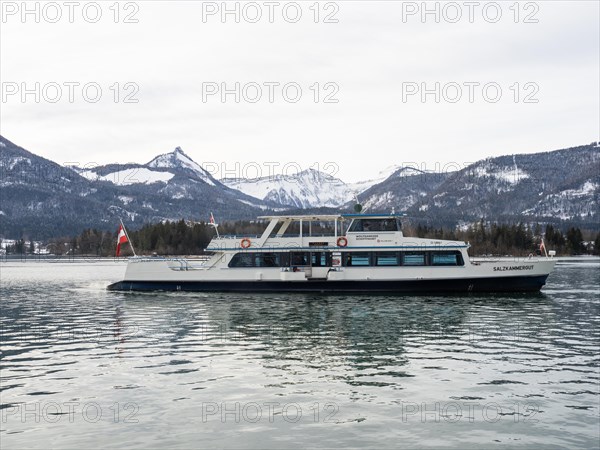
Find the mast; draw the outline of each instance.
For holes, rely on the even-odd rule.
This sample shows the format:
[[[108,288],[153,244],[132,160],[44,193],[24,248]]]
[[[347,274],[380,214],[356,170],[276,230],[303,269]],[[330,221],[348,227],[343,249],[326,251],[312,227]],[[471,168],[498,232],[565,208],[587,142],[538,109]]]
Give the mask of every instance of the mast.
[[[128,243],[129,243],[133,253],[134,257],[136,257],[137,256],[135,251],[131,240],[127,232],[126,228],[123,223],[122,219],[120,217],[120,222],[123,229],[127,238]]]
[[[218,225],[215,221],[213,213],[211,211],[210,216],[210,220],[209,224],[214,227],[215,230],[217,235],[217,238],[219,238]]]

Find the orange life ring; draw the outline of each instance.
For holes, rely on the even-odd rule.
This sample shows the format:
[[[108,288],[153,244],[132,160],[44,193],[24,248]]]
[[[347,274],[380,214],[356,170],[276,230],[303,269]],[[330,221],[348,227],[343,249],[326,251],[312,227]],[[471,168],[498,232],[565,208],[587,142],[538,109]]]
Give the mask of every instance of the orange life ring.
[[[342,247],[346,247],[348,243],[348,240],[344,237],[339,237],[337,240],[337,246]]]
[[[247,238],[245,238],[241,240],[241,247],[245,249],[250,247],[251,245],[251,240]]]

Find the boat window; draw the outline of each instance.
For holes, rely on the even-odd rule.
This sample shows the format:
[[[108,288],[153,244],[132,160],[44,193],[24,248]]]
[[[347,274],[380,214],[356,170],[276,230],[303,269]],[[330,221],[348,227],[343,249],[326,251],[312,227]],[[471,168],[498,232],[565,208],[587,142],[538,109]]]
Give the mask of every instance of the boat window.
[[[286,252],[279,252],[278,254],[280,257],[280,261],[281,267],[289,267],[290,265],[290,253]]]
[[[255,259],[255,267],[280,267],[280,253],[257,253]]]
[[[426,260],[425,256],[426,256],[425,252],[404,252],[402,256],[403,256],[403,265],[408,266],[422,266],[426,265]]]
[[[228,265],[230,267],[281,267],[287,265],[287,255],[283,253],[277,252],[261,253],[263,252],[247,252],[243,253],[238,253],[234,255]]]
[[[292,252],[291,255],[291,265],[294,266],[310,266],[310,262],[309,258],[310,254],[307,252]]]
[[[351,224],[348,230],[348,232],[361,232],[363,231],[363,227],[362,220],[358,219],[354,219]]]
[[[398,266],[398,252],[375,252],[375,266]]]
[[[343,260],[345,266],[370,266],[370,252],[347,252],[343,254],[344,256]]]
[[[457,251],[446,251],[442,252],[431,252],[431,266],[463,266],[464,262],[461,254]]]
[[[349,232],[370,232],[393,231],[400,231],[399,223],[396,218],[375,218],[373,219],[354,219],[348,231]]]
[[[254,267],[254,253],[236,253],[232,258],[228,265],[230,267]]]
[[[325,267],[330,266],[330,254],[327,252],[315,252],[311,253],[311,266],[316,267]]]
[[[349,267],[382,266],[424,266],[428,265],[435,266],[464,266],[464,260],[460,251],[398,252],[389,251],[385,252],[342,252],[342,264]],[[290,253],[284,252],[242,252],[234,254],[228,265],[230,267],[240,268],[249,267],[281,267],[298,266],[331,267],[331,254],[327,252],[294,252]]]

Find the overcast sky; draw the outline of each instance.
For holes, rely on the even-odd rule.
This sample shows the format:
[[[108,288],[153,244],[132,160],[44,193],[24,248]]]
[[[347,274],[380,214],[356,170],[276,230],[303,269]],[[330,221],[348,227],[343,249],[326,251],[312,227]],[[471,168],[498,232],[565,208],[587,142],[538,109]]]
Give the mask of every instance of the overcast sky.
[[[460,166],[493,155],[539,152],[589,143],[600,139],[599,1],[572,1],[504,2],[453,3],[427,2],[431,13],[422,16],[422,2],[364,1],[313,2],[227,3],[231,10],[239,9],[239,24],[234,13],[221,16],[222,2],[156,1],[123,2],[115,9],[112,2],[82,2],[72,7],[62,2],[27,2],[30,13],[23,16],[23,2],[3,2],[0,28],[1,134],[26,149],[60,163],[145,162],[180,145],[197,162],[206,164],[211,171],[227,169],[229,176],[266,174],[275,161],[287,169],[318,167],[349,182],[372,177],[387,166],[412,163],[436,171],[453,162]],[[232,91],[222,98],[220,90],[224,87]],[[234,97],[239,82],[239,103]]]

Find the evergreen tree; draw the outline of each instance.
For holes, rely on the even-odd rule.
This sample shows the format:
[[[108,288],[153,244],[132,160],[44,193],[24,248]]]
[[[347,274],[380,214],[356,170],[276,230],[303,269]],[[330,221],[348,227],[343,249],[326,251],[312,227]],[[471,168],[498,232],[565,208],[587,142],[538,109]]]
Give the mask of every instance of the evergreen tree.
[[[539,251],[539,239],[541,235],[541,227],[537,224],[509,224],[487,223],[482,219],[463,230],[438,228],[417,224],[405,235],[425,238],[455,240],[470,242],[472,255],[525,255]],[[214,228],[206,223],[191,223],[182,219],[174,222],[167,221],[143,226],[138,230],[128,230],[130,238],[138,254],[147,255],[155,253],[162,255],[193,255],[202,253],[215,234]],[[116,232],[104,232],[93,229],[86,229],[76,238],[66,238],[54,239],[48,246],[49,252],[58,255],[71,253],[75,251],[80,255],[114,256],[116,241]],[[583,244],[583,232],[578,228],[572,227],[568,230],[566,239],[561,231],[549,224],[545,226],[544,237],[546,248],[556,250],[558,254],[564,253],[579,254],[587,252]],[[254,236],[262,234],[266,223],[259,221],[234,221],[221,224],[219,230],[223,235]],[[312,227],[313,233],[333,233],[331,227],[315,223]],[[24,251],[24,239],[7,248],[7,253],[13,252],[20,253]],[[594,252],[600,255],[600,232],[594,240]],[[290,236],[299,233],[299,226],[294,224],[287,229]],[[131,255],[130,245],[122,246],[122,256]]]
[[[585,253],[585,248],[583,244],[583,236],[581,230],[578,228],[571,227],[567,232],[566,237],[567,249],[569,253],[574,254],[580,254]]]

